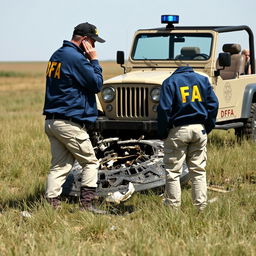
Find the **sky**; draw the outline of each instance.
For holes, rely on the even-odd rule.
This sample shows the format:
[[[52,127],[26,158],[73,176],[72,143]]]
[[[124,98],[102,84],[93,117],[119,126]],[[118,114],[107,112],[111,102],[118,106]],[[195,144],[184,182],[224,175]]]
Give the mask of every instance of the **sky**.
[[[0,0],[1,4],[0,15],[1,46],[0,55],[0,61],[47,61],[55,50],[62,46],[63,40],[70,40],[75,26],[80,23],[87,22],[93,24],[98,28],[99,36],[105,39],[106,43],[96,43],[96,49],[98,54],[99,60],[115,60],[116,56],[116,51],[121,50],[125,51],[125,55],[128,56],[134,33],[137,29],[146,28],[153,28],[163,26],[160,21],[162,14],[175,14],[180,16],[180,26],[192,26],[247,25],[251,28],[256,38],[256,0],[212,0],[179,0],[175,1],[171,0],[100,0],[72,0]],[[245,36],[241,35],[242,44]],[[244,44],[248,41],[246,38]]]

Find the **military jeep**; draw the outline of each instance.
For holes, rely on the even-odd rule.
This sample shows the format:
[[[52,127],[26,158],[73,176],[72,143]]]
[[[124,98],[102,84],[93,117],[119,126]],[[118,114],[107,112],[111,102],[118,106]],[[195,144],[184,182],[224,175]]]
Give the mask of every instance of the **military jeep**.
[[[165,27],[138,30],[135,34],[129,57],[125,66],[124,51],[117,51],[117,61],[124,69],[124,74],[105,81],[103,89],[99,95],[99,117],[94,128],[92,138],[94,142],[96,154],[100,161],[98,195],[104,195],[116,191],[125,191],[129,182],[133,183],[136,191],[144,190],[165,185],[165,173],[163,163],[163,143],[157,137],[157,106],[159,102],[160,90],[163,81],[173,73],[179,66],[186,65],[193,67],[194,71],[208,77],[219,100],[219,108],[216,129],[234,129],[238,137],[244,136],[256,141],[256,83],[253,34],[250,28],[244,25],[238,26],[174,26],[178,21],[178,16],[168,15],[162,15],[162,23],[166,23]],[[238,42],[242,32],[248,36],[247,45],[250,51],[250,62],[246,63],[245,57],[241,52],[242,45]],[[181,182],[186,183],[189,179],[189,175],[185,165],[181,177]],[[72,179],[73,187],[70,191],[79,191],[79,186]],[[251,74],[246,73],[246,64],[250,64]],[[230,43],[229,35],[233,35],[237,41]],[[223,39],[222,35],[227,35],[227,39]]]
[[[128,61],[125,66],[124,52],[117,51],[117,61],[124,69],[124,74],[104,81],[104,87],[99,97],[103,112],[97,121],[96,128],[105,137],[117,136],[123,138],[138,138],[143,135],[148,139],[157,139],[157,111],[160,88],[163,81],[172,74],[177,67],[184,65],[192,66],[195,71],[208,77],[219,100],[219,108],[216,129],[229,129],[234,128],[238,136],[245,136],[256,141],[256,83],[253,33],[249,27],[244,25],[238,26],[174,26],[178,21],[179,17],[174,15],[162,15],[162,23],[168,24],[163,28],[139,29],[135,34]],[[245,69],[246,64],[245,57],[241,52],[242,46],[238,42],[228,43],[231,41],[220,40],[221,36],[227,35],[231,35],[238,41],[242,34],[237,32],[243,32],[248,36],[247,45],[250,51],[250,66],[251,74],[246,74]],[[222,53],[217,49],[222,45]]]

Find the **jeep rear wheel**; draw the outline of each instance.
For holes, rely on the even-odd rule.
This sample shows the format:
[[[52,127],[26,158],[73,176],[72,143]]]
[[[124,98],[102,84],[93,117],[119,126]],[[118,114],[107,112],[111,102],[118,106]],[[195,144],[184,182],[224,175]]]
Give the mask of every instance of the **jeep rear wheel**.
[[[256,142],[256,103],[252,103],[251,107],[250,114],[249,118],[245,121],[244,126],[244,127],[240,129],[236,129],[236,134],[239,138],[243,138],[249,139],[255,142]]]

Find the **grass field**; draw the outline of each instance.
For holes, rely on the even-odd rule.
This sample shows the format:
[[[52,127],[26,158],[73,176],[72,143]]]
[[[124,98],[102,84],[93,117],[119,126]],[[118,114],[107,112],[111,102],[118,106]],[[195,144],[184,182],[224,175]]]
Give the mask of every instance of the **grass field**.
[[[0,255],[151,255],[256,255],[256,145],[245,140],[237,144],[233,131],[214,131],[209,137],[207,170],[209,186],[224,189],[228,193],[220,193],[209,190],[208,197],[212,201],[204,212],[200,214],[193,208],[191,200],[191,190],[189,186],[182,190],[182,206],[180,211],[174,212],[162,206],[162,198],[159,192],[151,191],[144,193],[137,193],[120,207],[120,215],[98,216],[78,210],[78,204],[63,202],[63,208],[59,211],[53,211],[44,201],[45,180],[47,175],[50,161],[49,143],[44,133],[44,119],[41,113],[44,99],[44,74],[46,67],[46,63],[0,63],[0,169]],[[104,62],[103,66],[105,79],[117,74],[121,74],[122,70],[117,64]],[[21,215],[22,210],[30,213],[32,217],[25,217]]]

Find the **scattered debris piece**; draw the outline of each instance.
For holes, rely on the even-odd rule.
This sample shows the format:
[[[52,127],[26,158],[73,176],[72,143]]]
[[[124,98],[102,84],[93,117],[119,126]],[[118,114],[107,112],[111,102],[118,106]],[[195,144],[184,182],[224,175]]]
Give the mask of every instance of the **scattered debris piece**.
[[[121,204],[119,203],[127,200],[132,196],[132,195],[135,191],[134,185],[130,182],[128,186],[128,191],[126,193],[122,193],[118,191],[111,193],[109,193],[105,200],[108,202],[116,203],[117,204]]]
[[[112,231],[116,231],[117,229],[117,227],[115,226],[111,226],[110,230]]]
[[[215,202],[220,198],[217,197],[215,197],[213,198],[209,200],[208,199],[208,203],[210,203],[210,204]]]
[[[228,193],[232,191],[233,190],[228,190],[224,188],[212,186],[208,186],[207,189],[211,191],[223,193]]]
[[[33,216],[27,211],[21,211],[21,213],[20,213],[22,217],[26,218],[30,218]]]

